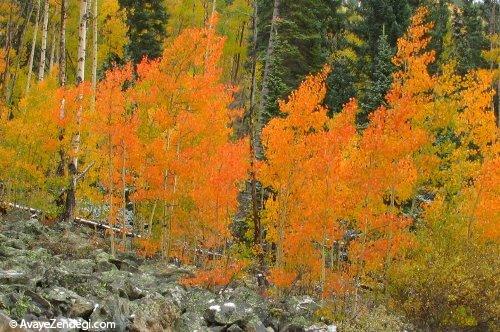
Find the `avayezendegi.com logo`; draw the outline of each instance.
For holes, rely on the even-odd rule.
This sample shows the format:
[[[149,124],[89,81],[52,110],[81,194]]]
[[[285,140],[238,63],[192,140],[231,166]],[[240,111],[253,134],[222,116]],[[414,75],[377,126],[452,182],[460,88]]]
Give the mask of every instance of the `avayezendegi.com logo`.
[[[69,329],[84,330],[82,331],[94,330],[103,331],[110,330],[114,330],[116,326],[115,322],[96,322],[81,320],[61,318],[62,319],[51,319],[47,321],[27,321],[23,319],[19,322],[12,320],[9,322],[9,326],[14,329],[15,328],[19,328],[42,331],[40,330],[59,329],[63,329],[64,330]]]

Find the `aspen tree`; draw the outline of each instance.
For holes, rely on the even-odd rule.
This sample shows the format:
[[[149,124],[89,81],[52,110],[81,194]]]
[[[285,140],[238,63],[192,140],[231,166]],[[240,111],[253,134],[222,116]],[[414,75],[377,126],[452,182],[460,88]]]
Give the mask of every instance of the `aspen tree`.
[[[98,47],[98,0],[93,0],[93,13],[92,17],[93,35],[93,42],[92,65],[92,87],[94,95],[95,96],[97,84],[97,69]]]
[[[80,13],[78,35],[78,41],[77,64],[76,83],[78,84],[82,83],[85,79],[85,71],[86,49],[87,30],[88,4],[88,0],[80,0]]]
[[[83,108],[80,104],[76,116],[76,123],[77,131],[73,134],[72,145],[72,159],[68,166],[71,179],[70,179],[66,193],[65,211],[62,218],[66,221],[70,221],[74,219],[76,204],[76,189],[78,180],[79,160],[79,156],[81,140],[81,135],[79,131],[83,114]],[[80,12],[78,36],[78,59],[76,77],[76,82],[77,86],[84,82],[85,76],[86,39],[87,31],[87,25],[88,5],[87,0],[80,0]],[[80,102],[83,100],[83,95],[80,94],[78,98]]]
[[[55,26],[54,26],[52,30],[52,38],[50,55],[49,60],[49,69],[48,67],[49,73],[53,68],[54,64],[56,60],[55,58],[56,54],[56,36],[57,34]]]
[[[67,20],[68,0],[61,0],[61,11],[60,22],[60,26],[59,51],[59,82],[62,87],[66,85],[66,24]]]
[[[29,59],[28,70],[27,80],[26,84],[25,93],[28,93],[30,89],[30,84],[33,68],[34,59],[36,42],[39,23],[40,9],[40,0],[38,0],[36,16],[32,42],[30,55]]]
[[[42,36],[41,43],[40,58],[40,62],[38,74],[38,80],[43,80],[45,73],[46,56],[47,46],[48,31],[49,11],[49,0],[45,0],[44,3],[44,14],[43,19]]]
[[[262,128],[264,125],[264,119],[263,114],[268,97],[269,93],[269,78],[271,67],[271,63],[274,52],[275,45],[277,41],[276,40],[278,36],[277,27],[279,18],[280,0],[274,0],[273,11],[271,22],[270,30],[269,39],[266,52],[264,68],[264,72],[262,82],[262,87],[260,99],[259,112],[259,117],[258,115],[257,120],[259,139],[259,148],[262,149],[261,144],[261,137]],[[263,151],[259,151],[261,155],[262,158]]]

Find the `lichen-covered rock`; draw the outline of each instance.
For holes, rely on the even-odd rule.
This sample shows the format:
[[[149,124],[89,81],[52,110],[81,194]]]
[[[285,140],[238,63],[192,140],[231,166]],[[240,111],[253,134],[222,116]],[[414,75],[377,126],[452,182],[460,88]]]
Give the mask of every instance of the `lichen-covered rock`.
[[[130,302],[131,314],[131,320],[130,331],[137,331],[145,332],[149,331],[173,331],[175,323],[180,318],[180,310],[172,303],[156,292],[134,301]]]
[[[255,317],[253,318],[244,324],[244,331],[247,332],[267,332],[267,330],[263,323],[257,318]]]
[[[230,326],[229,326],[226,331],[229,332],[244,332],[244,330],[239,326],[235,324],[234,324]]]
[[[190,311],[183,313],[175,323],[174,331],[183,332],[192,332],[197,331],[199,332],[208,330],[207,323],[203,316],[198,313],[194,311]]]
[[[230,325],[235,324],[243,326],[247,324],[254,316],[253,310],[249,307],[242,303],[226,302],[213,302],[205,311],[204,318],[212,325]]]
[[[0,284],[25,284],[29,282],[29,278],[27,274],[23,272],[14,270],[0,270]]]
[[[130,253],[119,253],[114,257],[107,252],[109,248],[103,245],[97,248],[95,244],[99,242],[92,230],[79,228],[69,224],[46,227],[34,218],[28,221],[10,222],[0,222],[0,309],[13,318],[19,320],[25,318],[40,320],[53,318],[91,321],[96,322],[115,322],[115,331],[144,331],[205,332],[209,331],[252,332],[303,331],[334,332],[333,327],[315,322],[314,314],[319,306],[313,298],[305,296],[290,296],[283,302],[274,302],[261,296],[257,290],[258,285],[252,281],[234,282],[217,292],[181,286],[178,280],[195,272],[194,267],[181,267],[158,260],[147,260]],[[403,326],[399,320],[382,318],[388,316],[378,312],[369,317],[363,317],[348,325],[339,325],[339,331],[383,331],[396,330]]]
[[[317,324],[313,325],[312,325],[306,328],[305,329],[306,332],[337,332],[337,326],[335,325]]]
[[[90,301],[82,297],[76,293],[68,289],[61,287],[54,287],[44,294],[44,298],[52,304],[59,314],[69,317],[79,317],[88,318],[92,313],[94,309],[94,304]]]
[[[92,322],[96,323],[115,322],[115,331],[125,331],[128,325],[130,325],[131,321],[130,303],[126,300],[117,296],[113,296],[105,300],[104,302],[96,304],[92,313],[89,318]],[[89,331],[97,331],[91,329]]]

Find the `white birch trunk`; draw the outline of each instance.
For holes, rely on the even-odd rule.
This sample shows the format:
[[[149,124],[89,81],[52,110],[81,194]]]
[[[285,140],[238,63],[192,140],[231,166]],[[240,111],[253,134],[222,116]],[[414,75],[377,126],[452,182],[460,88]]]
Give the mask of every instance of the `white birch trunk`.
[[[56,36],[57,32],[55,27],[54,25],[53,31],[52,38],[50,55],[49,60],[49,72],[51,72],[53,68],[55,59],[56,41]]]
[[[93,47],[92,70],[92,88],[94,92],[94,96],[96,91],[97,83],[97,66],[98,48],[98,44],[97,40],[98,36],[98,0],[93,0]]]
[[[45,73],[46,56],[47,44],[48,30],[49,8],[49,0],[45,0],[44,7],[43,25],[42,32],[41,46],[40,57],[40,62],[38,74],[38,80],[43,80]]]
[[[85,70],[86,48],[87,26],[87,0],[80,0],[80,15],[78,35],[78,43],[77,64],[76,83],[79,84],[83,82],[85,78]]]
[[[38,25],[40,13],[40,0],[38,2],[34,29],[32,43],[31,51],[29,60],[27,80],[25,92],[28,93],[30,88],[31,77],[32,75],[34,58],[36,42],[38,29]]]
[[[61,19],[60,24],[59,57],[59,81],[61,86],[65,86],[66,80],[66,32],[67,10],[68,4],[67,0],[61,0]]]

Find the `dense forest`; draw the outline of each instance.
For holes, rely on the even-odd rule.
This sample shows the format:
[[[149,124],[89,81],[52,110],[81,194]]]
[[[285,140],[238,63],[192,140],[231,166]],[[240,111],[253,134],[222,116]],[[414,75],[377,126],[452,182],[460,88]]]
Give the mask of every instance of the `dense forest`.
[[[183,280],[184,286],[216,289],[240,278],[257,278],[262,296],[280,299],[295,294],[308,294],[322,303],[317,315],[329,322],[355,320],[362,313],[380,305],[404,317],[420,330],[499,330],[500,152],[499,135],[500,3],[495,0],[115,0],[1,0],[0,11],[0,209],[5,212],[16,207],[42,210],[45,224],[92,222],[105,230],[111,253],[134,251],[146,258],[197,266],[196,274]]]

